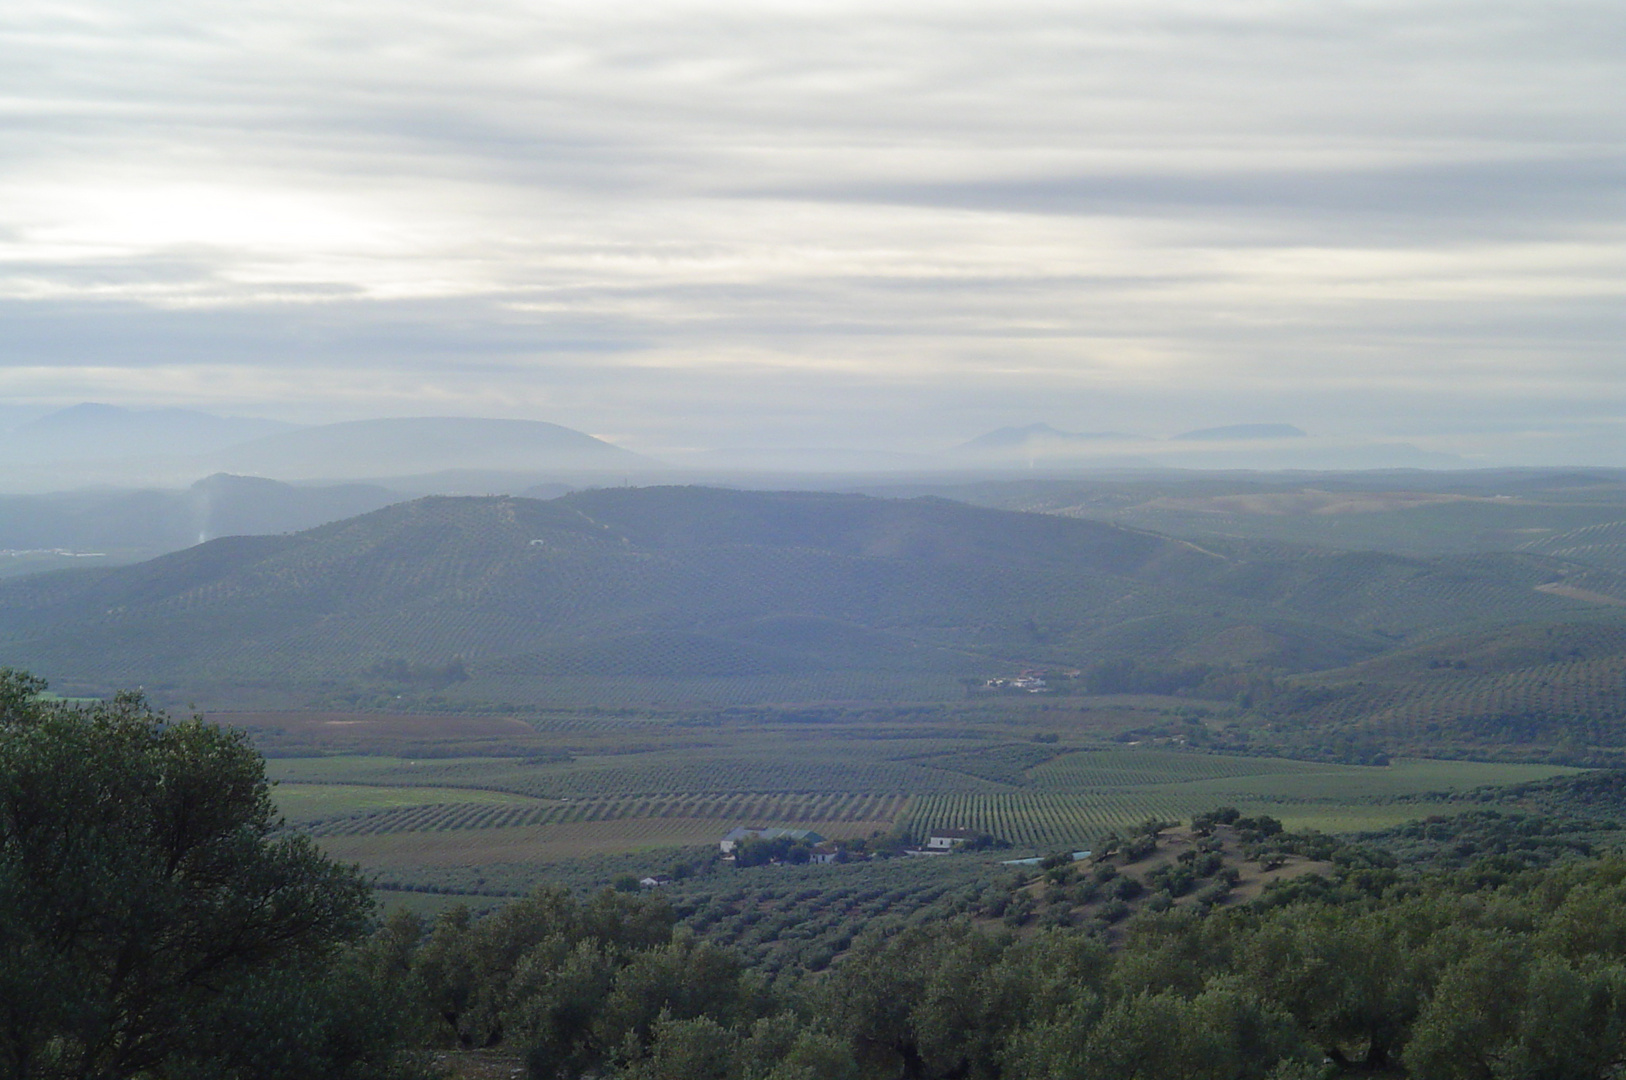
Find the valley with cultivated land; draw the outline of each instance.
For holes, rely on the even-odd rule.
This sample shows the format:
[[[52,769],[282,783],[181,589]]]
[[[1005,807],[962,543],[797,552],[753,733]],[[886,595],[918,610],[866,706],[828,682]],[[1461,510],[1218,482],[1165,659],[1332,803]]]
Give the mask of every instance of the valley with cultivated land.
[[[506,497],[423,498],[289,535],[220,538],[137,566],[64,572],[0,585],[0,633],[18,665],[53,671],[63,693],[96,695],[125,684],[243,731],[269,756],[283,812],[336,856],[362,863],[390,889],[432,896],[514,896],[550,872],[659,874],[668,863],[700,860],[735,825],[792,825],[851,842],[953,827],[996,837],[1021,856],[1089,847],[1098,837],[1148,819],[1177,820],[1222,803],[1324,833],[1368,832],[1450,809],[1467,792],[1614,766],[1626,749],[1626,625],[1613,605],[1565,591],[1568,581],[1616,591],[1604,526],[1506,550],[1473,550],[1473,538],[1441,539],[1433,552],[1333,548],[1244,533],[1236,524],[1429,513],[1482,497],[1442,493],[1179,496],[1135,489],[1145,511],[1228,515],[1220,529],[1172,535],[1047,502],[1042,511],[981,508],[943,498],[665,487],[590,490],[545,501]],[[1037,490],[1012,482],[1004,500],[1032,503]]]
[[[436,924],[532,903],[538,885],[656,904],[680,931],[736,956],[778,987],[847,970],[879,945],[955,920],[1017,936],[1074,931],[1121,951],[1162,920],[1364,899],[1417,875],[1542,873],[1626,843],[1626,578],[1615,564],[1609,513],[1626,522],[1626,486],[1576,497],[1575,527],[1535,538],[1511,524],[1544,511],[1458,491],[1328,492],[1181,494],[1174,480],[1055,490],[1018,481],[968,491],[839,493],[675,487],[590,489],[551,498],[432,495],[294,532],[222,537],[128,566],[88,566],[0,581],[0,644],[15,666],[50,672],[59,695],[94,702],[123,687],[244,737],[262,755],[281,829],[361,872],[384,909]],[[1371,520],[1430,514],[1428,544],[1386,525],[1392,544],[1361,547]],[[719,843],[742,829],[789,831],[737,858]],[[451,1056],[443,1064],[477,1076],[485,1058]]]
[[[0,6],[0,473],[0,1080],[1626,1080],[1626,63],[1626,4],[1300,3],[662,4],[21,1]]]

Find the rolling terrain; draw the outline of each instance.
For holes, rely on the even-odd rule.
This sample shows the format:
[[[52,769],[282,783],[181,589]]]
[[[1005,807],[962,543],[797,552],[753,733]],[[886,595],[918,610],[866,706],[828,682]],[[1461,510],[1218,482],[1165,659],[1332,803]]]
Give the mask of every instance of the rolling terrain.
[[[0,654],[8,664],[49,672],[63,691],[96,692],[140,684],[167,701],[242,704],[375,703],[437,699],[445,708],[483,704],[715,705],[766,701],[955,699],[988,677],[1043,667],[1062,691],[1070,674],[1118,657],[1144,664],[1286,672],[1341,668],[1420,642],[1522,622],[1614,622],[1621,609],[1553,589],[1587,567],[1555,556],[1520,552],[1424,558],[1303,548],[1249,539],[1194,543],[1112,523],[974,507],[944,500],[667,487],[599,489],[545,501],[506,497],[421,499],[292,535],[226,537],[135,566],[42,575],[0,585]]]
[[[375,485],[295,486],[261,478],[215,473],[185,488],[123,491],[98,489],[38,495],[0,495],[0,577],[70,566],[81,560],[101,565],[119,565],[142,561],[222,536],[294,532],[377,509],[408,497]]]
[[[982,891],[1004,858],[1087,847],[1105,833],[1229,804],[1305,829],[1382,829],[1453,809],[1489,785],[1553,783],[1626,753],[1626,608],[1606,522],[1520,534],[1538,508],[1454,492],[1290,491],[1138,494],[1210,500],[1253,528],[1168,535],[1122,520],[976,506],[944,499],[666,487],[596,489],[549,499],[433,496],[288,534],[223,537],[137,565],[61,572],[0,583],[0,662],[48,673],[58,693],[102,693],[129,685],[244,729],[269,756],[289,822],[414,900],[511,895],[544,878],[592,884],[710,860],[718,836],[736,824],[788,824],[856,842],[960,827],[998,837],[1013,849],[926,866],[870,865],[739,872],[788,904],[839,902],[901,909],[954,888]],[[1469,505],[1506,518],[1519,543],[1499,550],[1388,551],[1296,543],[1271,531],[1280,520],[1383,518]],[[220,506],[271,515],[299,488],[221,479]],[[726,901],[731,880],[711,870],[705,884],[745,943],[760,900]],[[1011,679],[1023,673],[1046,682],[1036,694]]]
[[[1322,740],[1343,738],[1397,752],[1510,757],[1618,766],[1626,760],[1626,634],[1621,626],[1591,623],[1520,626],[1433,641],[1348,667],[1284,681],[1275,695],[1256,702],[1256,713],[1280,726],[1309,733]]]
[[[935,494],[986,506],[1100,520],[1199,541],[1258,540],[1415,556],[1524,551],[1560,555],[1617,569],[1609,535],[1626,524],[1626,477],[1618,470],[1507,470],[1462,472],[1381,471],[1349,473],[1279,472],[1151,472],[1112,478],[1000,480],[953,484],[878,485],[865,489],[881,495]]]

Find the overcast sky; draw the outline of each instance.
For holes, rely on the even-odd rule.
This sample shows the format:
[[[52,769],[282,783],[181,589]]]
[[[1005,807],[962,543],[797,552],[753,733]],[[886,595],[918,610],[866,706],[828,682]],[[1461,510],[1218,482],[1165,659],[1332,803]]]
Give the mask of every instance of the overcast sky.
[[[306,421],[397,415],[498,415],[553,420],[644,450],[753,445],[936,449],[1009,423],[1159,435],[1233,422],[1291,422],[1319,436],[1394,438],[1484,461],[1626,460],[1626,4],[1605,2],[1180,2],[715,4],[120,0],[10,0],[0,8],[0,403],[37,407],[86,401],[193,407]]]

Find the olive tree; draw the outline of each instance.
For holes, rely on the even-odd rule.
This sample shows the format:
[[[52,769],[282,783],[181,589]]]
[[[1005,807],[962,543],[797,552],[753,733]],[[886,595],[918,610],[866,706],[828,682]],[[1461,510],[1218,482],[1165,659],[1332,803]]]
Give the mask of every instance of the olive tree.
[[[336,1077],[383,1075],[391,1070],[389,994],[357,991],[367,972],[342,950],[366,932],[371,906],[369,889],[358,873],[323,856],[306,837],[281,829],[260,757],[241,734],[196,719],[174,722],[131,693],[103,703],[76,705],[42,699],[43,680],[0,669],[0,1075],[16,1079],[124,1077],[149,1073],[242,1078],[309,1070]]]

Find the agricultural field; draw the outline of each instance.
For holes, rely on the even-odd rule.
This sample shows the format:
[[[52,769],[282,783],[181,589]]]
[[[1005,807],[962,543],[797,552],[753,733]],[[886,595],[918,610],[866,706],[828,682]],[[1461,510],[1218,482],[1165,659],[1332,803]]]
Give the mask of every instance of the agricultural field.
[[[1277,817],[1290,826],[1342,831],[1385,828],[1441,809],[1452,794],[1493,785],[1526,783],[1578,771],[1555,765],[1406,759],[1378,767],[1212,753],[1173,745],[1124,745],[1124,730],[1168,717],[1166,703],[1144,698],[1100,708],[1020,701],[909,709],[660,716],[548,713],[531,718],[371,717],[324,713],[284,718],[255,713],[249,726],[264,738],[292,730],[326,742],[308,756],[271,758],[278,801],[290,821],[339,858],[360,863],[395,887],[473,894],[522,892],[534,882],[581,871],[582,860],[604,859],[600,884],[618,874],[661,873],[676,862],[707,860],[721,834],[736,825],[793,825],[837,840],[918,834],[951,826],[987,833],[1011,844],[1007,858],[1088,846],[1103,834],[1152,818],[1177,820],[1224,803]],[[473,740],[497,737],[509,747],[508,755],[454,756]],[[381,750],[410,745],[416,757]]]
[[[333,784],[280,784],[274,792],[280,812],[290,821],[307,827],[328,817],[394,811],[414,812],[422,809],[428,800],[435,800],[428,805],[485,808],[526,806],[533,801],[521,796],[480,789]]]

